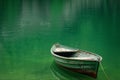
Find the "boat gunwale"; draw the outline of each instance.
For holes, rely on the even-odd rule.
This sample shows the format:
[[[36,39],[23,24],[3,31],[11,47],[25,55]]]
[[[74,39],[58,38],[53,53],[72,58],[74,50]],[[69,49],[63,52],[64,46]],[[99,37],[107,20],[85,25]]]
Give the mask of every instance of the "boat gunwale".
[[[55,45],[56,44],[54,44],[51,49],[52,50],[50,50],[53,56],[56,57],[61,58],[66,60],[70,60],[83,61],[95,61],[99,62],[102,61],[102,57],[100,55],[90,52],[83,50],[77,49],[80,51],[88,53],[94,55],[98,57],[97,60],[89,59],[82,59],[72,58],[60,56],[54,53],[53,48]],[[77,53],[77,50],[76,51]],[[98,58],[99,58],[99,59],[98,60]]]

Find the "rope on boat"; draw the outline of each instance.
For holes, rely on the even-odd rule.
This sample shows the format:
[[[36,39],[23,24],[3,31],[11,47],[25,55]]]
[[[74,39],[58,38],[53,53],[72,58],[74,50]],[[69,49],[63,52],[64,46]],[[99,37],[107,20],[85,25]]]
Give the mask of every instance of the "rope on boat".
[[[107,80],[111,80],[110,79],[105,71],[103,66],[101,62],[100,61],[100,65],[103,72]]]

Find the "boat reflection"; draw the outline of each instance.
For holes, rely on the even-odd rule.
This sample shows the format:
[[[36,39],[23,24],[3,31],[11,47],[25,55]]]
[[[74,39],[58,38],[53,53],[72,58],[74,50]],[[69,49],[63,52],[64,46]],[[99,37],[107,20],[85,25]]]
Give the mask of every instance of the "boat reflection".
[[[62,67],[55,63],[55,61],[53,61],[50,67],[54,77],[58,80],[97,80],[95,79],[90,77],[76,72],[71,71]]]

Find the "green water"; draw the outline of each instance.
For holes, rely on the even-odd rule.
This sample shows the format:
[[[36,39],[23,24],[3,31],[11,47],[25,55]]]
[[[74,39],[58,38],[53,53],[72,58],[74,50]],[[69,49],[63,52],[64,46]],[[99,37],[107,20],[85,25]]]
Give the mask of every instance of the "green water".
[[[98,74],[98,78],[96,79],[80,74],[68,71],[68,70],[61,69],[55,65],[52,55],[50,53],[50,49],[53,44],[57,42],[66,45],[78,48],[96,53],[103,57],[102,63],[105,71],[110,80],[120,80],[120,57],[119,59],[120,53],[120,0],[50,0],[0,0],[0,80],[107,80],[101,68],[99,68]]]

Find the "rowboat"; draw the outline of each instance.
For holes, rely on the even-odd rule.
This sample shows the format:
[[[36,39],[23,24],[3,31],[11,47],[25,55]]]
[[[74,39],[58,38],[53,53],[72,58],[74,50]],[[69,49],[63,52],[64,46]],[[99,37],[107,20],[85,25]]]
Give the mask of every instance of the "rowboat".
[[[58,44],[54,44],[51,49],[51,53],[54,57],[56,63],[60,66],[73,71],[78,72],[82,74],[84,74],[90,76],[94,78],[98,78],[97,77],[98,72],[99,64],[102,60],[102,57],[100,55],[90,52],[82,50],[77,49],[62,45],[57,43]]]

